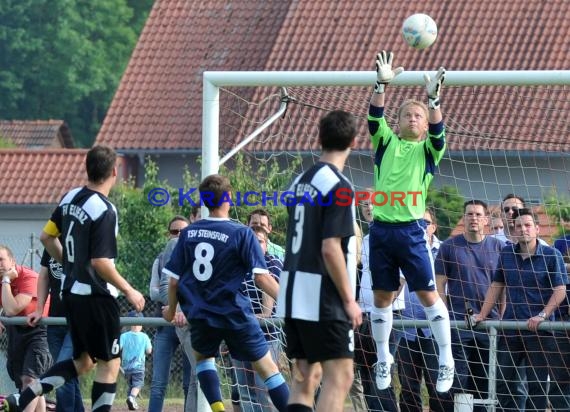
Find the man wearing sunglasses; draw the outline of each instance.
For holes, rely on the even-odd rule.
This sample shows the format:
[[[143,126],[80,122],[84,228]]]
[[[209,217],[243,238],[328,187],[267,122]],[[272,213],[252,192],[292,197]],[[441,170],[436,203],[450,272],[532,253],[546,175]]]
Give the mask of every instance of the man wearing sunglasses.
[[[166,390],[170,377],[171,362],[175,351],[181,342],[174,327],[162,326],[157,328],[153,344],[154,351],[153,358],[153,372],[151,384],[148,411],[153,412],[162,411]],[[155,316],[162,317],[161,307],[168,304],[168,278],[161,276],[162,268],[166,265],[177,242],[181,230],[189,225],[189,220],[182,216],[177,215],[170,220],[167,231],[168,241],[164,249],[155,260],[152,269],[150,288],[150,296],[152,300],[159,303],[158,311]],[[185,349],[187,356],[183,358],[183,387],[185,395],[185,411],[196,411],[197,405],[197,386],[195,372],[192,367],[193,361],[191,346]]]
[[[525,207],[526,207],[525,200],[521,197],[511,193],[505,196],[502,201],[500,210],[501,216],[503,220],[504,231],[504,235],[495,235],[495,237],[507,243],[515,243],[514,236],[514,228],[515,226],[514,217],[515,212]]]

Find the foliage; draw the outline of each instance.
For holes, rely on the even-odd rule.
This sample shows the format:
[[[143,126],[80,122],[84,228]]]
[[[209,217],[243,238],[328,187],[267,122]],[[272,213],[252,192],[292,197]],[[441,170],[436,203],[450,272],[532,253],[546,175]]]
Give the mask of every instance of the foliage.
[[[138,33],[133,26],[140,30],[145,15],[143,7],[150,7],[151,0],[139,1],[134,13],[127,0],[101,0],[95,1],[73,0],[3,0],[0,4],[0,92],[0,111],[5,119],[20,119],[57,118],[66,120],[80,145],[89,147],[94,138],[136,42]]]
[[[153,262],[165,245],[167,224],[173,216],[178,214],[189,217],[192,204],[185,199],[179,199],[179,192],[166,182],[158,180],[158,166],[148,158],[145,167],[145,182],[142,188],[136,188],[133,181],[124,182],[116,186],[111,193],[110,198],[117,208],[119,215],[119,227],[117,269],[136,289],[147,291]],[[238,154],[234,159],[231,167],[226,166],[221,168],[220,173],[228,176],[234,189],[234,193],[252,191],[279,192],[284,191],[293,178],[293,173],[300,164],[300,160],[296,160],[284,171],[277,161],[256,162],[242,154]],[[273,227],[272,240],[278,244],[284,244],[287,220],[287,211],[285,207],[269,201],[265,209],[271,214]],[[163,206],[157,207],[150,204],[148,198],[149,192],[155,188],[164,188],[171,196],[170,202]],[[232,207],[232,217],[245,223],[249,212],[261,206],[242,206]],[[183,174],[183,188],[197,188],[199,184],[198,179],[185,170]],[[196,192],[192,198],[198,204],[198,197]]]
[[[225,165],[220,168],[220,174],[228,176],[235,192],[243,194],[249,191],[265,192],[269,195],[275,192],[281,193],[286,190],[300,166],[301,161],[298,157],[284,169],[275,158],[267,161],[253,161],[242,153],[238,153],[234,160],[232,169]],[[268,200],[264,206],[261,197],[251,197],[250,202],[257,200],[261,203],[255,206],[241,205],[233,208],[231,217],[247,224],[247,215],[252,211],[259,208],[266,209],[271,217],[273,231],[270,237],[272,242],[281,245],[285,244],[287,224],[287,209],[278,200],[276,205],[268,195]]]
[[[456,187],[450,186],[443,186],[440,188],[429,187],[427,198],[427,206],[433,208],[435,212],[438,225],[438,230],[436,234],[440,240],[446,240],[461,218],[463,213],[463,204],[465,200]]]
[[[558,229],[557,233],[553,235],[554,238],[558,238],[568,234],[569,233],[570,215],[570,199],[566,196],[559,195],[554,188],[545,197],[544,202],[547,215],[550,218],[554,221]]]
[[[7,149],[16,148],[17,146],[16,144],[12,142],[12,140],[1,135],[0,136],[0,149]]]
[[[175,191],[168,183],[158,180],[158,166],[148,158],[145,169],[145,182],[143,188],[136,188],[133,181],[122,183],[116,186],[111,193],[110,198],[117,208],[119,215],[118,255],[117,266],[119,271],[133,286],[142,291],[147,291],[153,262],[166,243],[166,232],[167,224],[174,215],[180,213],[180,209],[174,201],[163,206],[157,207],[150,204],[147,197],[150,190],[158,187],[166,189],[170,194]]]

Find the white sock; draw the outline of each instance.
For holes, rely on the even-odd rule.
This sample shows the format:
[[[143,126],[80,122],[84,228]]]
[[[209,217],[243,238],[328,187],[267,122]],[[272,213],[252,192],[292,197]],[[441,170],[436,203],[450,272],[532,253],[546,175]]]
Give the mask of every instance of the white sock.
[[[389,339],[393,323],[393,316],[391,305],[385,308],[380,308],[374,307],[371,313],[371,324],[372,334],[376,344],[378,362],[388,362],[393,360],[389,350]]]
[[[423,307],[430,326],[433,336],[439,347],[439,365],[444,365],[449,366],[454,364],[451,348],[451,344],[450,321],[448,311],[440,297],[432,307]]]

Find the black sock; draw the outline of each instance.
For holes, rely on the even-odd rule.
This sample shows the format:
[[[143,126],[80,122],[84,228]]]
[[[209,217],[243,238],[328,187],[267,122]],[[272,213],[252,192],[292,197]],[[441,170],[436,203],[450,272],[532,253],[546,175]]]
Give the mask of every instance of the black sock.
[[[22,410],[36,397],[49,392],[60,387],[66,382],[78,376],[73,360],[69,359],[55,364],[40,378],[39,383],[34,383],[24,390],[20,396],[19,405]]]
[[[116,392],[116,383],[102,383],[94,381],[92,388],[92,412],[105,412],[110,411],[113,404]]]
[[[287,411],[290,412],[311,412],[314,410],[310,407],[305,405],[299,404],[289,404],[287,408]]]

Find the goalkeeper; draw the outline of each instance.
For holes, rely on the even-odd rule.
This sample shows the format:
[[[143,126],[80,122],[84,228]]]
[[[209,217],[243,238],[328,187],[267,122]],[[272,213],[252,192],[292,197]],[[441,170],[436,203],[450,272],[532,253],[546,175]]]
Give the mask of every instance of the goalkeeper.
[[[385,91],[387,84],[403,71],[402,66],[392,70],[393,53],[383,51],[376,56],[377,80],[369,106],[368,125],[374,151],[374,180],[375,190],[390,193],[393,201],[382,206],[374,205],[373,210],[374,221],[370,229],[370,264],[375,307],[371,314],[373,335],[377,347],[376,384],[381,391],[391,384],[391,367],[394,361],[389,351],[389,338],[393,323],[392,304],[400,284],[399,269],[404,274],[410,291],[415,291],[424,308],[433,335],[439,347],[439,370],[436,388],[438,392],[448,392],[454,379],[454,362],[451,350],[450,323],[447,309],[436,290],[432,256],[426,241],[426,223],[423,218],[426,207],[426,194],[445,149],[445,132],[440,109],[440,93],[446,70],[442,66],[434,76],[424,75],[428,98],[428,108],[424,103],[414,100],[405,100],[398,110],[399,136],[389,127],[384,117]],[[397,199],[394,194],[421,192],[413,197]]]

